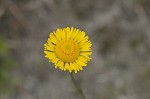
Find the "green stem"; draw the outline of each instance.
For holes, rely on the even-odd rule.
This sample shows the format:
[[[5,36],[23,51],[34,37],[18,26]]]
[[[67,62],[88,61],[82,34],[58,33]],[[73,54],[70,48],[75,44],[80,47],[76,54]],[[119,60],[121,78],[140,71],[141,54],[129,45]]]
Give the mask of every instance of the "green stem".
[[[74,77],[72,72],[71,74],[70,72],[70,76],[72,81],[78,92],[79,92],[83,99],[86,99],[85,94],[84,96],[83,92],[76,82]]]

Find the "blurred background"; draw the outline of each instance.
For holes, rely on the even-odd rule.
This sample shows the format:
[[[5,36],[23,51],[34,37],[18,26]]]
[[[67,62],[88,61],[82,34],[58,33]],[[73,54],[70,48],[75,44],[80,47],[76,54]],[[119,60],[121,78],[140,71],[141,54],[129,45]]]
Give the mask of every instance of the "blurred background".
[[[81,99],[81,98],[71,81],[68,72],[64,72],[58,69],[55,69],[53,64],[48,62],[48,59],[44,58],[43,45],[47,40],[49,33],[56,30],[58,28],[70,27],[72,26],[80,29],[86,31],[86,32],[93,44],[92,49],[93,50],[92,59],[86,68],[75,75],[76,80],[81,87],[87,99],[150,99],[150,0],[1,0],[0,3],[0,99]]]

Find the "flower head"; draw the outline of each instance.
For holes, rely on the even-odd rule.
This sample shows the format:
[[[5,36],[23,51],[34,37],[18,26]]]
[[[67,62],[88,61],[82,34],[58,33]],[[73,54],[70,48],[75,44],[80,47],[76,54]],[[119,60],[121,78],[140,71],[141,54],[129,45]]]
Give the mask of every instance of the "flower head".
[[[50,33],[49,37],[47,41],[48,42],[44,44],[44,53],[46,54],[45,57],[49,59],[50,62],[54,63],[56,69],[57,67],[60,68],[60,69],[65,71],[68,70],[70,72],[74,71],[76,73],[84,68],[82,67],[85,66],[86,66],[88,61],[92,58],[88,57],[90,56],[92,52],[91,47],[92,44],[91,43],[88,39],[88,36],[85,35],[85,32],[75,28],[71,27],[72,28],[66,27],[68,28],[58,29],[54,32]]]

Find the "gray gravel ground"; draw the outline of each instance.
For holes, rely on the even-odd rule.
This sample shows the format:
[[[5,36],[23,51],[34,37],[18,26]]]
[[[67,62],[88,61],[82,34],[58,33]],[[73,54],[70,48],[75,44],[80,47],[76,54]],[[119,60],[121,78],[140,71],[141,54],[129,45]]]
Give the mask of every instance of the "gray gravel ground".
[[[9,47],[12,52],[12,54],[18,65],[16,69],[11,73],[12,77],[17,78],[19,82],[11,95],[4,95],[0,96],[0,99],[81,99],[72,83],[68,73],[54,68],[53,64],[48,62],[47,58],[44,58],[43,45],[46,41],[50,32],[54,31],[58,28],[62,28],[67,26],[71,27],[72,26],[86,31],[93,44],[92,49],[93,50],[92,59],[84,70],[75,75],[76,80],[83,90],[87,98],[88,99],[150,99],[150,29],[150,0],[1,0],[0,7],[0,32],[8,39]]]

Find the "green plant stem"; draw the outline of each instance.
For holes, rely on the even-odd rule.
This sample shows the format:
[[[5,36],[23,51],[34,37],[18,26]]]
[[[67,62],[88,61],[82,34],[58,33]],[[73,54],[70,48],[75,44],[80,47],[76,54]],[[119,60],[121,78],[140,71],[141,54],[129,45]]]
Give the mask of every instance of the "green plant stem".
[[[73,73],[70,73],[70,76],[72,81],[78,92],[79,92],[83,99],[86,99],[85,94],[84,96],[83,92],[76,82],[75,77],[74,79]]]

